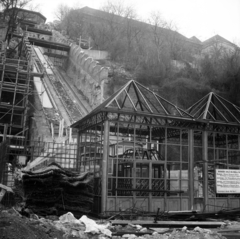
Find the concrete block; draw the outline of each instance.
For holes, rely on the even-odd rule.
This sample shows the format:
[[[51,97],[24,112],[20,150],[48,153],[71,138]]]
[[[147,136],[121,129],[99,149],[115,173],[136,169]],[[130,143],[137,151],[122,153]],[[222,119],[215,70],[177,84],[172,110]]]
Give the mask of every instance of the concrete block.
[[[76,64],[80,65],[78,64],[81,64],[82,59],[84,55],[84,52],[82,51],[80,51],[78,55],[78,57],[76,63]]]
[[[108,68],[104,67],[102,67],[98,74],[100,82],[103,80],[108,78],[108,70],[109,72]]]
[[[101,66],[97,65],[96,65],[93,70],[92,73],[92,74],[96,79],[97,75],[101,69]],[[96,80],[97,82],[97,79]]]
[[[88,68],[88,72],[91,74],[92,73],[94,68],[95,68],[96,64],[96,61],[93,60],[89,66]]]
[[[85,61],[83,65],[85,71],[88,71],[89,65],[92,63],[93,59],[89,57],[85,60]]]
[[[81,63],[80,64],[82,68],[85,62],[88,57],[88,55],[84,54],[81,59]]]

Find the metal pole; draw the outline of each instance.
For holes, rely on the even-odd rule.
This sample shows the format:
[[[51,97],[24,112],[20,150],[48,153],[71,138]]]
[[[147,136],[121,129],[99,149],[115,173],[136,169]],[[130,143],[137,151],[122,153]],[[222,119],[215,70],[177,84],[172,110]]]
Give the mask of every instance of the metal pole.
[[[189,131],[189,210],[193,210],[194,204],[194,132],[191,128]]]
[[[3,137],[3,142],[5,142],[7,138],[7,134],[8,124],[4,124],[4,128]]]
[[[203,133],[203,151],[203,191],[204,202],[204,207],[205,209],[208,203],[208,133],[209,132],[205,131]]]
[[[81,161],[82,159],[80,154],[81,152],[80,153],[80,148],[82,141],[82,137],[80,137],[80,133],[78,129],[77,134],[77,146],[76,161],[76,167],[77,171],[82,171],[80,170],[81,168],[81,163],[82,165]]]
[[[107,171],[108,162],[109,148],[109,121],[105,121],[104,124],[104,137],[103,152],[102,169],[102,183],[101,188],[102,186],[101,199],[101,211],[103,214],[106,210],[107,200],[107,182],[108,178]]]

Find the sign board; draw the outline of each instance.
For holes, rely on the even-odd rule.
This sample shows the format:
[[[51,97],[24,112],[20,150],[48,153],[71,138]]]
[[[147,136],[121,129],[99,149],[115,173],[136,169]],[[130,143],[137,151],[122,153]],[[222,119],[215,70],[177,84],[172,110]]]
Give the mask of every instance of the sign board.
[[[240,194],[240,170],[228,169],[216,169],[216,189],[216,193],[221,194]]]

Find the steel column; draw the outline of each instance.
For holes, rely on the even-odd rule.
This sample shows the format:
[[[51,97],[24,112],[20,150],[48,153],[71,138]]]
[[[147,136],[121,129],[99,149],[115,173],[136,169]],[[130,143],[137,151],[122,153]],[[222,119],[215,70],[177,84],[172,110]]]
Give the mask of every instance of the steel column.
[[[108,165],[109,147],[109,121],[105,121],[104,124],[104,134],[103,151],[102,169],[102,176],[101,174],[102,179],[102,183],[101,185],[102,189],[101,194],[101,211],[103,214],[106,210],[107,202],[107,189],[108,171],[107,169]]]
[[[193,210],[194,204],[194,133],[193,129],[190,129],[189,132],[189,210]]]
[[[203,163],[203,195],[204,199],[203,204],[204,202],[204,207],[205,209],[208,203],[208,133],[207,131],[203,131],[202,139],[203,145],[202,149]]]

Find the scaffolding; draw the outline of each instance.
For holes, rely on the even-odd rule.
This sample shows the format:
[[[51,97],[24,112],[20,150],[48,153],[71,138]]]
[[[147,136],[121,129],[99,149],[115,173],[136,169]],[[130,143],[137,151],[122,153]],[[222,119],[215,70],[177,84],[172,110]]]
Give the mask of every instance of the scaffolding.
[[[27,120],[28,102],[28,98],[31,93],[30,75],[31,67],[31,54],[29,54],[29,47],[27,42],[23,42],[21,50],[24,57],[17,59],[12,59],[8,58],[4,55],[0,56],[0,143],[3,139],[3,133],[4,125],[8,124],[7,134],[6,132],[7,137],[16,136],[25,137],[27,128],[26,122]]]

